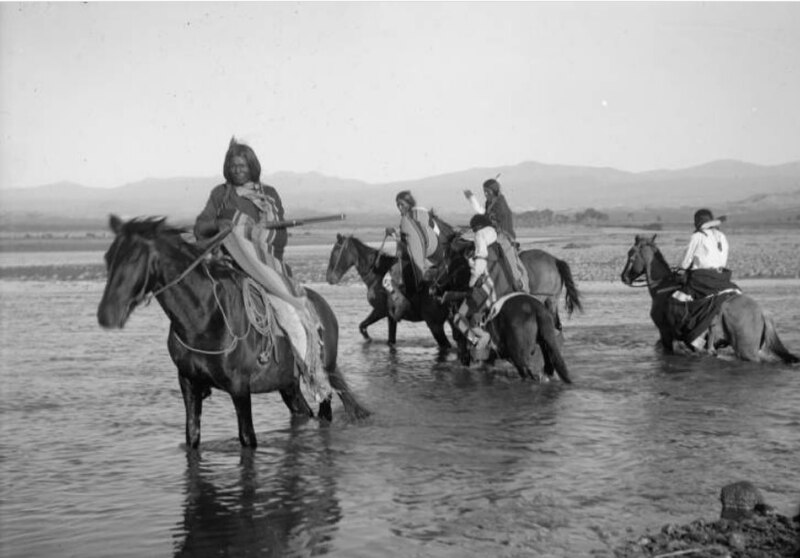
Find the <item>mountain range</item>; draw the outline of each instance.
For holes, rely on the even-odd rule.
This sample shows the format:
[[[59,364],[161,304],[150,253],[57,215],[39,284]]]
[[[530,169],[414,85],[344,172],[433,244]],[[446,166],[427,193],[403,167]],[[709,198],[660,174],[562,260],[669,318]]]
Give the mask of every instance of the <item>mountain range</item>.
[[[600,210],[630,210],[708,206],[720,211],[768,210],[800,211],[800,161],[771,166],[757,165],[735,160],[720,160],[687,169],[629,172],[608,168],[556,165],[526,162],[510,166],[471,169],[414,180],[378,184],[311,173],[278,172],[262,176],[262,181],[276,187],[282,197],[288,218],[337,213],[366,217],[396,216],[394,197],[399,190],[411,190],[420,205],[438,210],[443,216],[461,216],[472,212],[462,193],[469,188],[482,198],[482,183],[486,178],[497,177],[512,208],[516,213],[540,209],[566,211],[593,208]],[[143,215],[166,215],[176,221],[193,219],[202,209],[213,186],[223,181],[221,176],[152,178],[111,188],[92,188],[69,182],[61,182],[37,187],[0,189],[0,214],[6,219],[58,217],[64,219],[105,219],[110,212],[127,217]]]

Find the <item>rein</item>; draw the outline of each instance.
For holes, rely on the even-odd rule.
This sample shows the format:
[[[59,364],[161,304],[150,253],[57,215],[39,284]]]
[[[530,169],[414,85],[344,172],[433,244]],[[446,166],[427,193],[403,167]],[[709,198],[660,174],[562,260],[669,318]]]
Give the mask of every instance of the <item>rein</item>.
[[[659,289],[658,286],[669,279],[669,275],[657,281],[653,279],[650,272],[652,264],[647,265],[645,261],[644,270],[645,277],[641,279],[641,275],[631,281],[628,286],[634,288],[652,287],[654,294],[662,294],[680,289],[681,285],[670,285]],[[653,259],[657,259],[660,251],[656,245],[647,243],[652,247],[654,252]],[[641,251],[637,249],[637,255],[644,261]],[[668,269],[672,272],[676,271],[671,268],[667,265]]]
[[[385,234],[381,244],[374,256],[372,264],[370,266],[370,272],[372,272],[376,267],[379,260],[381,254],[385,245],[386,240],[389,235]]]
[[[180,282],[214,250],[218,247],[227,235],[231,233],[232,228],[228,228],[221,231],[211,238],[207,247],[179,276],[157,290],[151,293],[151,298],[157,296]],[[148,265],[148,276],[150,271],[150,265]],[[149,303],[149,298],[146,302]],[[145,280],[145,287],[147,283]]]
[[[233,339],[227,348],[219,350],[208,350],[200,349],[191,346],[181,339],[179,335],[173,329],[173,335],[178,342],[185,348],[193,352],[209,355],[217,355],[228,354],[234,350],[240,340],[244,339],[249,335],[252,323],[249,319],[247,329],[241,336],[237,336],[233,330],[228,317],[225,312],[221,302],[217,293],[217,282],[206,267],[204,269],[212,284],[212,290],[216,304],[219,309],[228,332]]]

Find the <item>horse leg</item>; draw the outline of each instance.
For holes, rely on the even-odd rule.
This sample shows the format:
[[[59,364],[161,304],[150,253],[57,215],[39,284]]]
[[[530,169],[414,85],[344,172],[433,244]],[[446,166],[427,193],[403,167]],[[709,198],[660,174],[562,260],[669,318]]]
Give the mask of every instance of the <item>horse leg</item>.
[[[251,395],[249,389],[241,389],[230,393],[237,415],[240,444],[244,447],[257,448],[257,442],[253,425],[252,418]]]
[[[198,449],[200,441],[202,404],[203,398],[208,395],[210,391],[207,386],[203,386],[190,380],[186,375],[179,373],[179,383],[183,397],[185,408],[185,435],[187,448],[192,449]]]
[[[303,396],[298,384],[295,382],[289,387],[280,390],[281,397],[291,413],[293,417],[313,417],[313,412]]]
[[[428,321],[427,324],[429,329],[433,335],[438,345],[441,350],[448,350],[452,347],[446,335],[443,323],[434,323]]]
[[[554,324],[556,329],[560,331],[563,329],[558,310],[558,301],[553,297],[547,296],[544,301],[545,306],[552,314],[554,318]]]
[[[320,420],[328,422],[332,422],[332,394],[319,403],[318,416]]]
[[[359,331],[362,335],[364,339],[371,340],[367,330],[368,327],[381,319],[386,316],[386,312],[382,312],[375,308],[373,308],[369,315],[359,324]]]
[[[396,343],[397,322],[392,316],[387,316],[388,326],[388,344],[394,346]]]
[[[537,328],[537,333],[536,338],[538,343],[542,350],[545,363],[545,372],[551,377],[554,369],[564,383],[568,384],[572,383],[569,372],[560,350],[559,333],[555,328],[552,315],[546,312],[537,312],[536,320]]]

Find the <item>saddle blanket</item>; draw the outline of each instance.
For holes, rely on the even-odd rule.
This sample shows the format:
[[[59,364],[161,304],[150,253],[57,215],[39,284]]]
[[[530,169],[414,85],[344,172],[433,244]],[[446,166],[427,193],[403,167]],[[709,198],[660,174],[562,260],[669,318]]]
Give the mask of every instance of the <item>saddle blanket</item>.
[[[499,299],[491,306],[485,321],[488,322],[495,318],[499,313],[502,309],[503,305],[512,298],[520,296],[533,296],[526,293],[520,292],[513,292],[508,294],[507,294]]]

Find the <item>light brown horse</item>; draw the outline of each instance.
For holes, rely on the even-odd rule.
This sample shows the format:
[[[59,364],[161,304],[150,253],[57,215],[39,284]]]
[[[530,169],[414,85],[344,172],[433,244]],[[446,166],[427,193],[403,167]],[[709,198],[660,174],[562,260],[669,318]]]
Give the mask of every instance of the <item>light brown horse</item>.
[[[242,272],[215,262],[207,262],[201,249],[181,239],[182,230],[167,226],[163,219],[135,219],[125,223],[113,215],[109,224],[116,237],[105,255],[108,279],[96,314],[101,327],[121,329],[134,309],[153,294],[170,320],[169,353],[178,370],[178,378],[185,405],[186,422],[185,429],[187,448],[197,448],[200,441],[200,422],[203,399],[209,395],[212,388],[223,390],[230,395],[237,413],[239,436],[242,446],[255,447],[257,443],[252,421],[251,394],[279,391],[292,415],[309,416],[312,412],[301,392],[290,341],[283,335],[274,336],[270,357],[265,361],[261,358],[269,344],[267,338],[252,327],[248,319],[242,292]],[[346,414],[352,418],[366,417],[370,413],[358,403],[337,367],[338,323],[328,303],[316,292],[305,289],[320,319],[321,360],[331,386],[342,399]],[[319,417],[330,420],[332,415],[330,396],[319,404]]]
[[[765,314],[756,301],[746,295],[737,294],[722,302],[719,317],[712,322],[707,345],[712,354],[719,348],[730,345],[738,358],[747,361],[772,361],[779,360],[785,363],[800,363],[800,358],[788,351],[779,338],[772,320]],[[655,242],[656,236],[648,237],[637,235],[634,244],[628,252],[628,257],[621,275],[622,282],[630,286],[643,275],[652,299],[650,316],[658,329],[663,350],[668,354],[673,352],[673,342],[677,340],[677,335],[668,317],[670,300],[680,284],[676,274],[670,267]]]

